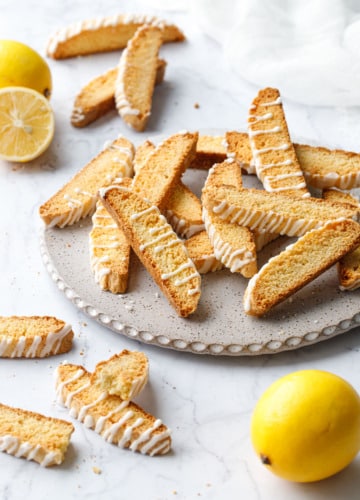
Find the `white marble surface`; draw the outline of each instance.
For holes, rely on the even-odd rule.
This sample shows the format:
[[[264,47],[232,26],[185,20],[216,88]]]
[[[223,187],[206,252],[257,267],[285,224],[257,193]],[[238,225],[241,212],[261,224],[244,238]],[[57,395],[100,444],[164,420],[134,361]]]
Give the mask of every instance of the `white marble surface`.
[[[71,127],[69,118],[74,95],[89,78],[117,63],[118,53],[56,62],[49,60],[54,82],[52,102],[56,117],[56,135],[48,152],[32,163],[24,166],[0,162],[0,198],[2,202],[0,221],[0,270],[1,280],[0,311],[2,315],[46,314],[61,317],[72,324],[76,335],[74,348],[69,354],[42,360],[0,360],[0,402],[71,420],[67,411],[55,403],[53,369],[64,359],[84,365],[91,371],[97,362],[124,348],[141,349],[148,355],[150,363],[150,382],[138,399],[139,403],[164,421],[173,431],[173,450],[167,456],[151,458],[120,449],[103,441],[101,437],[74,421],[76,429],[65,461],[61,466],[45,469],[35,464],[0,453],[0,497],[7,500],[57,498],[98,499],[234,499],[281,500],[358,498],[360,483],[360,456],[341,474],[319,483],[304,485],[288,483],[273,476],[260,464],[251,447],[249,436],[249,426],[252,409],[263,390],[278,377],[296,369],[315,368],[330,370],[342,376],[360,390],[360,328],[328,341],[295,351],[271,356],[234,358],[201,356],[153,347],[122,337],[84,316],[58,291],[45,270],[40,256],[38,235],[41,224],[37,213],[39,205],[97,152],[106,140],[124,132],[130,139],[139,140],[139,136],[128,129],[114,112],[86,129],[76,130]],[[154,110],[145,137],[186,129],[210,128],[241,129],[245,124],[248,106],[257,89],[234,76],[226,66],[218,46],[199,31],[196,24],[185,12],[152,10],[147,2],[116,2],[112,0],[91,5],[83,0],[48,2],[41,0],[1,0],[0,32],[2,37],[21,40],[43,53],[48,36],[57,28],[72,22],[99,15],[134,11],[152,13],[175,21],[183,28],[188,38],[187,43],[163,47],[162,53],[168,61],[166,81],[155,93]],[[311,108],[284,102],[292,135],[310,138],[331,146],[359,150],[356,138],[360,136],[360,108]],[[93,467],[99,468],[102,474],[95,474]]]

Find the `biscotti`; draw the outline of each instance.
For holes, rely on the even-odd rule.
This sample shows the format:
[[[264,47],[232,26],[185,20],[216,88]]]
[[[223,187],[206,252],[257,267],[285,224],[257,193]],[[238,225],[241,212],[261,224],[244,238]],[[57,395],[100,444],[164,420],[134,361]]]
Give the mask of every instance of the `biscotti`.
[[[184,242],[186,248],[189,256],[194,263],[197,269],[200,274],[205,274],[209,272],[214,272],[223,269],[223,265],[215,256],[214,250],[209,238],[208,233],[204,230],[192,236]]]
[[[126,47],[128,41],[132,38],[139,27],[145,24],[159,27],[162,32],[163,43],[172,42],[183,41],[185,37],[181,30],[176,26],[153,16],[134,14],[122,14],[118,15],[101,17],[94,19],[85,20],[68,26],[57,31],[49,40],[46,51],[48,56],[57,59],[61,59],[83,55],[105,52],[122,49]]]
[[[242,184],[240,167],[235,160],[230,159],[215,165],[210,169],[205,183],[202,197],[203,207],[203,218],[210,241],[214,249],[214,253],[217,260],[221,261],[231,272],[238,272],[247,277],[253,276],[257,270],[255,241],[252,233],[247,227],[243,227],[237,224],[225,221],[219,216],[211,210],[208,210],[208,195],[213,193],[217,188],[223,184],[234,186],[236,189],[240,189]]]
[[[16,457],[34,461],[45,467],[61,464],[64,459],[74,427],[70,422],[45,416],[41,414],[18,408],[14,408],[0,403],[0,450]]]
[[[106,208],[126,235],[133,249],[141,261],[180,316],[185,317],[194,312],[197,307],[201,291],[201,281],[200,276],[188,255],[183,243],[173,230],[157,207],[141,197],[128,188],[118,185],[100,190],[100,196]]]
[[[181,181],[175,187],[164,211],[164,215],[177,234],[182,238],[186,239],[203,230],[204,229],[204,225],[202,217],[202,208],[200,199],[185,185]]]
[[[85,427],[92,429],[103,437],[107,442],[115,444],[120,447],[152,456],[164,454],[170,450],[171,444],[170,430],[160,421],[132,402],[123,400],[118,395],[111,395],[101,389],[95,384],[91,384],[91,374],[81,366],[69,364],[61,364],[56,371],[56,389],[58,402],[70,409],[71,416],[84,423]]]
[[[269,260],[249,282],[244,295],[244,308],[246,313],[251,315],[260,316],[264,314],[277,304],[291,295],[321,274],[346,254],[350,252],[360,244],[360,224],[350,219],[340,219],[326,223],[320,228],[308,232],[282,252]]]
[[[315,147],[304,145],[298,145],[296,148],[296,153],[301,165],[307,165],[303,170],[307,183],[313,187],[321,189],[335,187],[341,189],[348,190],[360,186],[360,154],[352,152],[340,150],[332,150],[322,147]]]
[[[202,135],[200,133],[198,140],[196,148],[196,154],[193,160],[189,166],[192,168],[203,169],[207,169],[211,168],[213,164],[222,162],[227,158],[227,154],[226,149],[224,145],[224,137],[220,136]]]
[[[115,84],[118,71],[117,67],[109,70],[93,79],[86,85],[82,88],[76,97],[74,103],[71,116],[71,122],[73,126],[78,128],[85,127],[110,111],[115,109]],[[159,84],[163,81],[166,67],[166,61],[159,59],[157,62],[157,68],[155,84]]]
[[[201,202],[197,196],[185,185],[179,180],[175,187],[172,189],[172,193],[168,201],[164,214],[168,221],[179,236],[186,239],[203,230],[204,226],[202,218],[202,211]],[[154,150],[155,146],[151,141],[147,140],[138,147],[137,147],[134,159],[134,168],[135,174],[134,185],[137,182],[136,177],[140,170],[146,163],[151,154]]]
[[[63,321],[51,316],[0,316],[0,357],[7,358],[18,358],[22,357],[27,358],[44,357],[67,352],[71,349],[74,334],[71,325],[67,324]]]
[[[331,150],[323,147],[308,145],[294,143],[295,152],[305,178],[307,185],[320,189],[324,189],[334,187],[341,189],[351,189],[360,186],[360,154],[342,150]],[[226,140],[228,156],[232,154],[240,162],[243,169],[249,173],[255,173],[255,169],[248,134],[236,131],[226,132]]]
[[[249,174],[256,174],[256,170],[249,141],[249,137],[247,133],[234,131],[228,131],[225,135],[225,141],[227,156],[236,159],[244,170]]]
[[[143,131],[147,124],[151,111],[153,94],[155,85],[158,62],[158,55],[162,42],[162,34],[159,28],[145,25],[139,28],[132,39],[128,43],[126,49],[122,52],[119,63],[117,75],[115,83],[115,105],[120,115],[127,125],[138,131]]]
[[[149,156],[140,170],[138,170],[133,182],[133,191],[146,198],[156,205],[162,210],[166,209],[171,196],[175,188],[178,184],[182,175],[188,166],[195,154],[195,152],[198,134],[184,131],[170,136],[157,146]]]
[[[290,192],[294,195],[305,197],[310,196],[306,186],[306,182],[289,135],[288,129],[279,91],[272,88],[266,88],[259,91],[250,108],[248,122],[248,134],[257,176],[263,184],[266,191],[273,192]]]
[[[339,281],[339,286],[341,290],[345,290],[352,291],[358,289],[360,286],[360,246],[351,252],[350,252],[340,259],[337,266]],[[359,201],[356,197],[349,193],[340,191],[336,189],[327,189],[323,191],[324,199],[335,201],[340,203],[349,204],[360,209]]]
[[[108,290],[114,294],[126,292],[128,282],[131,248],[124,233],[119,228],[108,212],[100,201],[98,201],[95,212],[92,217],[92,228],[89,234],[90,252],[90,265],[96,281],[103,290]]]
[[[149,372],[148,360],[144,353],[137,351],[129,351],[125,349],[118,354],[116,354],[106,361],[102,361],[97,364],[94,371],[91,376],[91,383],[97,385],[99,389],[106,392],[111,395],[116,395],[125,400],[131,400],[139,394],[146,384],[148,380],[148,370]]]
[[[46,225],[62,227],[73,224],[82,218],[93,214],[96,206],[97,197],[97,193],[100,188],[106,186],[111,185],[116,178],[128,177],[132,176],[133,172],[132,162],[134,154],[134,147],[130,141],[121,136],[119,138],[106,144],[103,150],[74,176],[71,180],[46,202],[40,206],[39,213]]]
[[[300,236],[312,229],[318,228],[328,221],[343,218],[358,218],[358,209],[349,205],[345,206],[313,197],[303,198],[286,196],[282,193],[272,193],[255,189],[237,189],[231,186],[223,186],[209,193],[207,206],[223,219],[253,229],[265,230],[269,232],[283,234],[290,236]]]

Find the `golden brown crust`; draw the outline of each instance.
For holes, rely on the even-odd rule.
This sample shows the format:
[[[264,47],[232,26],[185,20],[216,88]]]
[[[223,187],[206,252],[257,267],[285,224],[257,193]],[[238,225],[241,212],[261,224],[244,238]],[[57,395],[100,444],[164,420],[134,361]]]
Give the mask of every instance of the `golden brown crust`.
[[[292,143],[290,137],[279,91],[272,88],[266,88],[259,91],[250,108],[248,122],[248,129],[249,141],[256,170],[256,174],[263,184],[265,189],[270,192],[287,192],[294,196],[305,197],[310,195]]]
[[[307,145],[297,144],[295,147],[296,154],[303,169],[308,184],[316,188],[322,189],[335,187],[335,188],[348,190],[360,186],[360,154],[352,152],[336,149],[332,150],[322,147],[316,147]]]
[[[147,159],[142,167],[134,178],[133,187],[133,191],[148,199],[162,210],[166,209],[171,196],[183,173],[186,169],[194,156],[198,134],[196,133],[185,132],[172,135],[160,144],[157,147]]]
[[[264,314],[277,304],[285,299],[314,279],[330,267],[342,257],[360,244],[360,225],[354,221],[349,219],[330,221],[320,228],[307,233],[278,255],[268,261],[257,274],[250,281],[244,295],[244,307],[247,314],[259,316]]]
[[[39,213],[46,225],[63,227],[74,223],[82,218],[92,214],[95,210],[97,198],[97,193],[100,188],[111,184],[115,179],[127,176],[131,176],[133,171],[132,162],[134,152],[134,148],[131,142],[121,136],[105,146],[103,150],[84,167],[54,195],[50,199],[40,206]]]
[[[212,210],[226,220],[232,221],[253,229],[258,229],[290,236],[301,236],[307,231],[321,226],[327,221],[342,218],[357,218],[359,212],[357,208],[311,197],[305,198],[293,197],[277,193],[270,193],[262,190],[252,189],[236,189],[231,186],[224,186],[210,192],[208,196],[207,208]]]
[[[90,252],[90,264],[96,281],[103,290],[108,290],[114,294],[126,292],[128,283],[130,260],[130,252],[131,248],[124,234],[99,200],[97,206],[92,218],[93,225],[89,234]]]
[[[45,416],[41,414],[19,408],[14,408],[0,403],[0,450],[16,456],[35,461],[45,467],[62,463],[69,443],[71,434],[74,430],[74,426],[69,422],[59,419]]]
[[[353,251],[343,256],[337,264],[337,268],[339,280],[340,289],[351,291],[358,289],[360,286],[360,246]],[[359,208],[359,199],[349,193],[337,190],[338,189],[325,189],[323,192],[324,199],[354,206],[355,208]]]
[[[316,188],[324,189],[328,188],[351,189],[360,186],[360,154],[352,152],[336,149],[332,150],[322,147],[294,143],[295,152],[302,170],[304,174],[307,184]],[[248,134],[234,131],[226,133],[226,140],[228,144],[228,154],[235,154],[235,158],[242,163],[242,168],[249,173],[255,173],[253,165],[252,153],[249,142]]]
[[[115,105],[121,117],[129,126],[138,131],[144,131],[151,112],[152,102],[152,98],[155,85],[158,62],[158,55],[160,47],[162,43],[162,33],[160,29],[156,27],[146,25],[139,28],[128,43],[126,48],[121,55],[115,84]]]
[[[101,435],[107,442],[114,443],[119,447],[149,455],[157,455],[167,453],[171,446],[170,431],[162,422],[131,401],[125,401],[116,395],[111,395],[99,388],[97,384],[91,383],[91,374],[82,366],[67,364],[58,366],[56,373],[56,384],[58,400],[71,410],[71,414],[85,425]]]
[[[219,216],[211,210],[207,210],[209,201],[208,196],[212,196],[219,186],[226,184],[231,185],[236,189],[241,189],[242,185],[241,170],[239,164],[234,160],[230,159],[223,162],[224,163],[215,164],[209,171],[204,187],[202,199],[203,205],[203,218],[205,223],[205,227],[212,245],[214,249],[215,257],[233,272],[238,272],[247,277],[251,277],[257,272],[256,251],[254,236],[252,232],[247,228],[231,222],[225,221]]]
[[[223,265],[215,256],[214,250],[208,235],[206,231],[204,230],[192,236],[188,239],[184,243],[187,249],[189,256],[194,263],[197,269],[200,274],[205,274],[209,272],[214,272],[223,269]]]
[[[81,89],[75,99],[71,116],[71,124],[78,128],[84,127],[93,122],[110,111],[115,109],[115,85],[118,69],[117,67],[109,70],[93,79]],[[163,59],[159,59],[157,63],[157,68],[155,85],[162,83],[165,73],[166,63]]]
[[[0,316],[0,357],[7,358],[16,358],[23,357],[27,358],[44,357],[67,352],[72,348],[72,343],[74,335],[71,326],[63,321],[51,316]]]
[[[142,390],[146,384],[148,379],[148,359],[144,353],[137,351],[129,351],[125,349],[124,350],[108,359],[97,364],[94,371],[91,375],[91,383],[96,385],[100,390],[105,391],[109,394],[114,394],[118,396],[123,400],[130,400],[137,396]]]
[[[188,255],[183,243],[169,225],[156,207],[129,189],[120,185],[101,190],[100,195],[107,209],[125,233],[133,249],[141,261],[180,316],[185,317],[195,311],[200,297],[200,287],[201,281],[194,265]]]
[[[213,164],[223,162],[226,158],[226,149],[224,145],[224,136],[199,135],[199,136],[196,148],[196,154],[193,159],[189,167],[198,169],[207,170],[212,167]]]
[[[106,52],[125,48],[128,42],[134,35],[138,28],[146,24],[160,27],[164,43],[171,42],[183,41],[185,37],[181,30],[173,24],[168,23],[155,17],[135,14],[123,14],[82,21],[59,30],[50,38],[47,48],[47,55],[55,59],[61,59],[102,52]]]

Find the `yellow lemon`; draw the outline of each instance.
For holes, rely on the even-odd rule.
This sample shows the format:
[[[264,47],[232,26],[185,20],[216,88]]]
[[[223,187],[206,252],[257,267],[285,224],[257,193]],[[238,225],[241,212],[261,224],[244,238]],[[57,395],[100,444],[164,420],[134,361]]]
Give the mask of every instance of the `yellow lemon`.
[[[251,437],[254,448],[263,463],[275,474],[286,479],[298,482],[308,482],[320,480],[336,473],[348,465],[360,450],[360,397],[351,385],[335,374],[318,370],[302,370],[284,376],[271,385],[260,398],[253,412],[251,424]]]
[[[12,40],[0,40],[0,88],[11,86],[20,86],[34,89],[48,98],[51,96],[52,84],[51,73],[48,65],[44,59],[34,50],[28,46],[20,42]]]
[[[54,134],[54,116],[49,101],[38,92],[24,87],[7,87],[0,90],[0,158],[10,161],[25,162],[29,161],[37,157],[45,151],[50,144]]]

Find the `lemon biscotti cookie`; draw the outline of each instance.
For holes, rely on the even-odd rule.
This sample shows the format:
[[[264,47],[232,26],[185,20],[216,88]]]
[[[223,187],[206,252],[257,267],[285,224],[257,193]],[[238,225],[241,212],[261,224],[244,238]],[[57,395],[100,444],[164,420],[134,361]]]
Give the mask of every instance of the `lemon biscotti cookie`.
[[[92,218],[93,225],[89,234],[90,250],[90,265],[96,281],[103,290],[108,290],[114,293],[124,293],[127,288],[128,282],[131,248],[124,233],[119,228],[111,216],[99,200]]]
[[[71,122],[73,126],[79,128],[84,127],[93,122],[111,110],[115,109],[115,86],[118,70],[117,66],[91,80],[88,84],[83,87],[76,97],[74,103],[71,116]],[[157,68],[155,84],[159,84],[163,81],[166,67],[166,61],[159,59],[157,62]]]
[[[137,351],[129,351],[125,349],[118,354],[116,354],[106,361],[102,361],[96,365],[95,369],[91,376],[91,382],[99,387],[102,391],[119,396],[124,400],[130,400],[138,395],[146,384],[148,380],[148,360],[144,353]]]
[[[360,246],[340,259],[337,265],[340,289],[352,291],[358,289],[360,286]],[[324,199],[335,201],[346,204],[350,204],[359,209],[359,200],[354,196],[349,193],[333,189],[327,189],[323,191]]]
[[[217,259],[216,259],[213,246],[212,246],[207,232],[204,230],[192,236],[184,242],[188,252],[189,256],[194,263],[197,269],[200,274],[205,274],[209,272],[214,272],[223,269],[223,264]]]
[[[128,43],[120,58],[117,75],[115,83],[115,105],[120,115],[128,125],[138,131],[144,130],[146,126],[151,112],[153,91],[154,91],[158,61],[158,55],[162,42],[162,35],[160,29],[152,26],[144,26],[139,28],[134,36]]]
[[[250,281],[244,295],[244,308],[246,313],[251,315],[260,316],[268,312],[271,308],[291,295],[315,278],[334,264],[343,256],[360,244],[360,224],[350,219],[338,219],[327,223],[320,228],[308,232],[278,255],[270,259]]]
[[[119,447],[128,449],[152,456],[164,454],[168,452],[171,446],[170,431],[163,423],[132,402],[123,400],[118,395],[111,395],[104,391],[96,384],[91,384],[91,374],[81,366],[68,364],[63,364],[56,369],[56,389],[58,401],[70,410],[73,417],[84,423],[86,427],[92,429],[103,437],[107,442],[115,444]]]
[[[71,325],[67,324],[63,321],[51,316],[12,316],[6,317],[0,316],[0,357],[13,358],[18,358],[22,357],[27,358],[44,357],[67,352],[71,349],[74,334]]]
[[[134,154],[134,148],[131,142],[121,136],[115,140],[106,144],[103,150],[82,169],[66,184],[59,191],[40,207],[39,212],[41,217],[46,225],[62,227],[73,224],[82,218],[93,214],[96,204],[98,191],[101,187],[109,185],[117,178],[132,176],[133,172],[132,161]]]
[[[198,140],[196,150],[196,154],[190,166],[192,168],[203,169],[207,169],[211,168],[213,164],[222,162],[226,159],[227,155],[226,149],[224,145],[224,137],[220,136],[202,135],[200,133]]]
[[[250,109],[248,121],[248,134],[257,176],[262,182],[266,190],[272,192],[283,192],[290,191],[294,194],[304,197],[310,196],[306,186],[305,178],[301,169],[292,143],[290,138],[279,91],[271,88],[265,88],[259,92]]]
[[[100,190],[100,196],[105,206],[126,235],[134,251],[180,316],[185,317],[192,313],[196,310],[200,295],[201,279],[182,242],[156,206],[150,203],[126,187],[119,185]]]
[[[202,211],[201,202],[197,196],[185,185],[179,180],[172,190],[172,193],[163,212],[169,222],[180,237],[185,238],[189,238],[195,234],[203,230],[204,226],[202,218]],[[146,163],[151,154],[155,149],[155,145],[147,140],[136,149],[134,160],[134,168],[135,172],[134,185],[138,184],[136,176],[140,170]],[[161,164],[158,161],[156,168]],[[146,196],[151,199],[152,197]],[[191,154],[193,155],[193,150]]]
[[[109,16],[86,20],[70,25],[57,31],[50,39],[47,46],[47,55],[55,59],[61,59],[83,55],[116,50],[125,48],[128,41],[132,38],[139,27],[145,24],[160,27],[164,43],[182,41],[185,39],[184,35],[177,26],[152,16],[141,15],[137,14],[121,14],[119,15]]]
[[[311,229],[318,228],[328,221],[343,218],[358,218],[359,211],[356,207],[346,206],[321,199],[311,197],[305,198],[293,197],[278,193],[272,193],[255,189],[237,189],[232,186],[223,186],[214,191],[214,196],[207,201],[208,207],[223,219],[253,229],[265,230],[272,233],[284,234],[290,236],[301,236]]]
[[[195,152],[198,134],[185,131],[172,135],[166,139],[155,148],[138,171],[133,181],[133,191],[148,199],[162,210],[166,209],[171,196],[179,182],[182,175],[190,163],[195,154]]]
[[[231,222],[225,221],[210,209],[208,211],[208,204],[209,198],[212,198],[217,188],[223,184],[231,185],[238,189],[242,187],[241,172],[240,167],[235,160],[229,159],[222,163],[216,164],[210,169],[204,186],[202,198],[203,204],[203,218],[210,241],[214,249],[215,257],[225,265],[232,272],[238,272],[247,277],[253,276],[257,270],[255,241],[252,232],[247,228]]]
[[[33,412],[0,404],[0,450],[16,457],[20,457],[35,461],[44,467],[61,464],[63,461],[74,428],[72,424],[63,420],[49,417]]]

